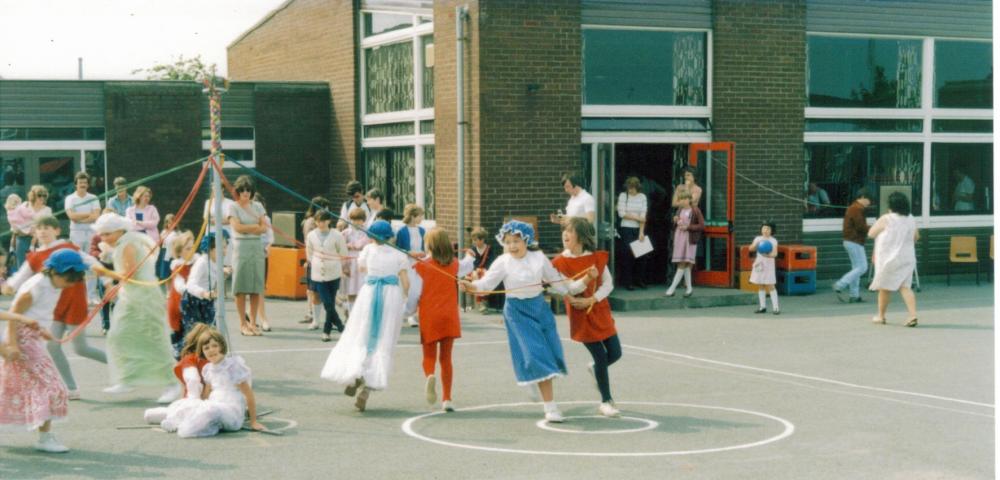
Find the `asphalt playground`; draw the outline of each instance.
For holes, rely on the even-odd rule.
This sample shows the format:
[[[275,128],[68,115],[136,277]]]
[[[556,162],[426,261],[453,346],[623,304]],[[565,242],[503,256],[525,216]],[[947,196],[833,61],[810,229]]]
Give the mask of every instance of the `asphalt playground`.
[[[107,367],[69,354],[84,399],[70,403],[70,421],[55,426],[57,437],[73,450],[61,455],[36,453],[32,448],[36,433],[0,431],[0,479],[288,478],[428,479],[489,478],[507,479],[672,478],[713,479],[994,479],[995,446],[994,284],[927,284],[918,296],[920,327],[903,328],[905,313],[899,297],[894,298],[886,326],[873,325],[874,297],[861,304],[841,305],[829,290],[805,297],[782,297],[782,315],[754,315],[752,306],[622,313],[615,316],[625,355],[611,370],[612,392],[624,417],[615,420],[597,416],[598,393],[586,367],[589,357],[584,347],[569,340],[565,316],[558,317],[570,373],[555,383],[556,397],[569,421],[559,425],[541,424],[542,408],[514,381],[501,316],[463,313],[463,337],[456,343],[454,399],[458,412],[445,414],[425,404],[418,331],[404,326],[388,391],[373,393],[366,412],[359,413],[341,388],[318,377],[331,345],[297,323],[305,311],[305,302],[267,300],[273,331],[263,337],[243,337],[231,326],[232,349],[251,365],[263,423],[278,434],[236,432],[205,439],[183,439],[142,425],[142,410],[152,406],[158,390],[141,390],[117,397],[100,392],[108,384]],[[87,329],[92,344],[104,346],[97,323]],[[227,319],[236,318],[231,302]]]

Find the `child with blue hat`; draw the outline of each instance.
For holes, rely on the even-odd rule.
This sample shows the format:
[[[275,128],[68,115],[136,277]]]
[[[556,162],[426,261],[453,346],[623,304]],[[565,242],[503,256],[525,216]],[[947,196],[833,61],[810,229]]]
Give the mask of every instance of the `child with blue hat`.
[[[338,341],[330,353],[321,373],[321,377],[345,386],[345,395],[355,398],[355,407],[364,412],[371,391],[386,389],[392,364],[392,357],[400,332],[408,291],[410,287],[408,256],[390,244],[394,237],[390,223],[379,219],[369,227],[368,234],[375,240],[363,248],[357,259],[359,273],[367,276],[351,310],[347,324]]]
[[[575,294],[584,290],[588,282],[597,276],[596,270],[578,280],[570,281],[561,275],[538,248],[533,227],[525,222],[511,220],[503,225],[496,238],[504,247],[505,253],[496,259],[480,280],[460,282],[463,288],[473,294],[494,289],[501,282],[505,284],[506,296],[503,313],[515,376],[520,386],[537,386],[542,396],[546,422],[560,423],[565,420],[554,401],[552,379],[567,374],[561,343],[552,312],[543,296],[545,285],[557,293],[563,295]]]

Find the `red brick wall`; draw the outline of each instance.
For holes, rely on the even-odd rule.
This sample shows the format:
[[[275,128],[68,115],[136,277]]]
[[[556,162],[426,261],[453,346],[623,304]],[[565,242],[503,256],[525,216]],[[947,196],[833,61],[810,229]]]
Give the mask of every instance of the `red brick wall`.
[[[329,83],[331,99],[329,149],[325,156],[329,166],[329,179],[325,191],[301,192],[308,196],[326,193],[335,201],[344,196],[344,185],[357,175],[356,97],[356,58],[355,51],[356,27],[354,2],[345,0],[295,0],[274,14],[228,47],[228,74],[231,80],[246,81],[320,81]]]
[[[713,138],[717,141],[733,141],[736,145],[737,172],[792,198],[803,198],[804,166],[803,140],[805,95],[805,0],[713,0]],[[748,243],[757,234],[761,221],[772,218],[777,224],[777,238],[784,243],[800,241],[802,234],[802,203],[756,187],[744,178],[736,177],[736,235],[738,244]]]
[[[580,143],[581,63],[580,0],[554,0],[543,2],[520,0],[481,0],[469,3],[471,12],[466,98],[467,120],[466,213],[466,226],[482,226],[495,233],[506,215],[539,216],[542,246],[546,249],[560,249],[558,226],[547,222],[547,214],[565,206],[567,198],[559,182],[562,173],[578,168]],[[438,199],[438,217],[443,226],[453,229],[457,213],[455,191],[455,94],[454,7],[458,2],[442,1],[435,5],[435,99]]]

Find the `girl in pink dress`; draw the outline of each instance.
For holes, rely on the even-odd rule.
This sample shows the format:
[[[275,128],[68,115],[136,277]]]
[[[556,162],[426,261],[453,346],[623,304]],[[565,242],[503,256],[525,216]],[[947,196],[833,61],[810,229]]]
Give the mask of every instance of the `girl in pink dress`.
[[[64,453],[69,449],[59,443],[50,430],[52,421],[65,419],[68,408],[68,391],[46,348],[46,341],[53,339],[48,329],[53,324],[53,313],[59,297],[59,290],[82,281],[88,268],[78,252],[68,249],[59,249],[44,262],[44,270],[36,274],[22,284],[16,293],[9,313],[0,313],[0,319],[8,321],[6,337],[0,348],[3,360],[0,364],[0,427],[20,426],[41,432],[35,450],[53,453]]]
[[[359,272],[357,259],[361,251],[370,241],[368,236],[363,229],[367,218],[365,211],[360,208],[353,208],[349,214],[350,226],[343,231],[350,258],[344,260],[345,264],[349,270],[349,274],[341,282],[341,292],[347,296],[347,301],[344,306],[349,315],[352,306],[365,280],[364,275]]]
[[[687,189],[679,187],[675,195],[678,210],[673,219],[675,229],[673,241],[672,262],[677,264],[677,269],[672,283],[665,292],[666,296],[674,296],[675,290],[683,277],[686,284],[685,298],[691,296],[693,292],[693,286],[691,272],[696,259],[697,246],[700,241],[705,224],[704,218],[697,206],[692,205],[692,195]]]

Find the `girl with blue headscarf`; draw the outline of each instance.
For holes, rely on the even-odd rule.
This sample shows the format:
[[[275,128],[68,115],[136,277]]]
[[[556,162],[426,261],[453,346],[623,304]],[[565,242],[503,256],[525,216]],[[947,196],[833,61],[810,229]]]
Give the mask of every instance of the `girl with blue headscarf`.
[[[556,270],[545,255],[537,248],[534,229],[527,223],[514,220],[504,224],[496,238],[504,247],[505,253],[496,259],[480,280],[461,282],[462,287],[473,294],[494,289],[501,282],[505,284],[506,296],[503,312],[515,377],[520,386],[537,386],[542,397],[546,422],[560,423],[565,420],[554,401],[552,380],[556,377],[565,376],[567,372],[560,339],[551,309],[543,296],[545,286],[562,295],[579,293],[598,275],[595,269],[579,280],[569,281]]]
[[[408,276],[409,266],[408,256],[387,243],[393,238],[392,226],[382,219],[372,224],[367,233],[376,241],[367,245],[362,249],[357,260],[360,275],[367,275],[349,315],[348,322],[337,343],[330,353],[321,373],[321,377],[346,386],[345,395],[356,398],[355,407],[364,412],[370,391],[386,389],[392,364],[392,355],[399,336],[410,283]]]

